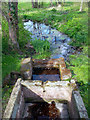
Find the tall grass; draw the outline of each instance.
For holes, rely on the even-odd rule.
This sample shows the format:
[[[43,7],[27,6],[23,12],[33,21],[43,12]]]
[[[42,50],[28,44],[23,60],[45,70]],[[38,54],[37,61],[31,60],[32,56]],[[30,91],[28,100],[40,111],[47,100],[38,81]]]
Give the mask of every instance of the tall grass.
[[[50,57],[51,52],[50,51],[50,44],[46,39],[45,41],[38,39],[40,40],[35,39],[37,40],[32,40],[30,43],[33,45],[36,52],[36,54],[32,56],[34,57],[32,58],[43,59],[47,57]]]

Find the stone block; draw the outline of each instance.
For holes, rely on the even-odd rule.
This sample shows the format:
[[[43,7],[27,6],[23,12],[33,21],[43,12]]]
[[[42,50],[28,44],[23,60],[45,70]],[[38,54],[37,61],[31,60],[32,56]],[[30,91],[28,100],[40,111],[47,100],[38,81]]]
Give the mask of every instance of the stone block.
[[[64,69],[60,68],[61,78],[61,80],[65,80],[70,79],[72,75],[69,69],[65,68]]]
[[[32,63],[31,58],[25,58],[21,63],[21,68],[20,72],[24,80],[28,80],[29,79],[30,80],[32,76]]]

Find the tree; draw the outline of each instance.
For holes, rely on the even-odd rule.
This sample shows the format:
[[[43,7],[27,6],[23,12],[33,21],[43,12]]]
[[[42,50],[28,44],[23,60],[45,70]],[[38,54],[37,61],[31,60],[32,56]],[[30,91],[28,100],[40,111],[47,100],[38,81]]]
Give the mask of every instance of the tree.
[[[32,1],[32,8],[38,8],[39,7],[38,0],[33,1],[33,0]]]
[[[50,0],[50,5],[53,6],[52,0]]]
[[[33,0],[31,1],[32,3],[32,8],[34,8],[34,4]]]
[[[14,50],[19,52],[20,49],[19,48],[18,40],[19,38],[18,23],[18,1],[15,2],[12,0],[13,1],[9,0],[8,3],[4,2],[2,6],[2,10],[1,8],[0,10],[2,13],[2,14],[7,21],[8,22],[9,30],[9,38],[8,43],[10,47]]]
[[[56,5],[58,5],[58,4],[57,0],[55,0]]]
[[[83,9],[83,0],[81,0],[80,11],[79,9],[80,13]]]
[[[34,7],[37,8],[38,8],[38,0],[35,0],[35,4]]]
[[[61,2],[58,0],[58,4],[61,4],[62,0],[61,1]]]

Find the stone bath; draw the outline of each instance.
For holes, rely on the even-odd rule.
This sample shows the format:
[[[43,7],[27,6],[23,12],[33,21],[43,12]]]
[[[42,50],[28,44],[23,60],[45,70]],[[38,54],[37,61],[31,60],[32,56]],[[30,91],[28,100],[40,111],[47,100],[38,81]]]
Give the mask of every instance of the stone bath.
[[[67,81],[47,81],[42,84],[42,81],[36,80],[38,81],[32,81],[28,80],[24,81],[20,78],[21,79],[18,79],[13,90],[7,106],[4,114],[3,118],[17,118],[15,119],[22,118],[31,118],[34,120],[34,118],[40,119],[43,120],[46,118],[47,120],[53,116],[55,116],[52,118],[58,118],[62,120],[66,118],[69,119],[73,120],[77,118],[88,118],[87,112],[81,97],[75,83],[74,83],[72,79],[71,82]],[[33,115],[33,111],[37,111],[34,113]],[[46,113],[45,111],[46,109]],[[53,111],[55,112],[52,112]]]
[[[10,98],[3,117],[4,118],[12,119],[13,118],[17,119],[20,118],[36,120],[52,120],[50,119],[57,120],[55,119],[64,120],[64,119],[71,120],[75,120],[81,118],[88,118],[88,116],[87,111],[85,107],[82,99],[80,95],[76,84],[74,80],[74,79],[71,78],[71,74],[70,70],[66,68],[66,65],[64,61],[64,58],[52,59],[44,59],[40,60],[36,59],[26,58],[22,61],[21,71],[22,75],[22,78],[19,78],[16,83],[11,94],[11,96]],[[36,74],[36,78],[35,76]],[[68,78],[68,82],[67,80]]]

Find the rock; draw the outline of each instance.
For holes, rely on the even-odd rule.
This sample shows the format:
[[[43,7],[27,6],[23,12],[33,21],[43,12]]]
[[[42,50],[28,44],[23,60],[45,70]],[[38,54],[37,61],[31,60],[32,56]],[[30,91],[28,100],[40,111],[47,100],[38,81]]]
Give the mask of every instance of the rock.
[[[12,71],[10,74],[11,80],[11,84],[14,85],[17,80],[21,75],[20,73],[16,71]]]
[[[29,53],[32,54],[36,53],[36,52],[33,46],[29,43],[28,42],[25,46],[26,50],[27,48],[27,51],[31,52]]]
[[[18,78],[21,76],[19,72],[15,71],[12,71],[11,73],[7,75],[3,81],[3,87],[5,87],[7,85],[14,85]]]
[[[9,85],[11,78],[9,73],[5,78],[2,83],[2,87],[6,87],[4,86]]]
[[[72,75],[71,74],[71,73],[69,69],[65,68],[66,69],[61,69],[61,80],[65,80],[70,79]]]
[[[32,76],[32,65],[31,58],[25,58],[21,63],[21,68],[20,72],[24,80],[28,80],[29,79],[30,80]]]

